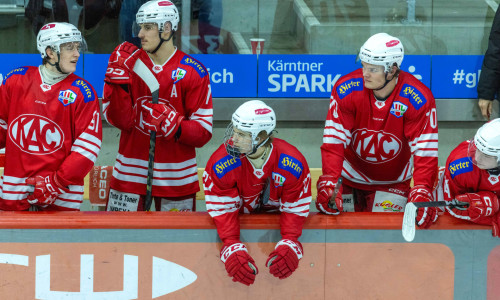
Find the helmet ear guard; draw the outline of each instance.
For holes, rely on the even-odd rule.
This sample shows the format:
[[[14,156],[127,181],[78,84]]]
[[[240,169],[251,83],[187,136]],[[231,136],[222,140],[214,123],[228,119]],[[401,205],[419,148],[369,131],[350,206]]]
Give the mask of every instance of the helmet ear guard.
[[[366,63],[374,65],[379,65],[384,66],[386,73],[391,71],[391,70],[395,63],[397,67],[400,68],[404,57],[404,47],[399,39],[386,33],[377,33],[369,38],[361,47],[357,59]]]

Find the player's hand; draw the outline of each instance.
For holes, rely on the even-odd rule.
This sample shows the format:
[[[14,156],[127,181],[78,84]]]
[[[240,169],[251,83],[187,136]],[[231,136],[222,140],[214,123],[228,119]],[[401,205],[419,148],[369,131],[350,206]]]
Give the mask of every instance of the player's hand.
[[[492,217],[499,211],[499,201],[497,196],[493,193],[489,191],[480,191],[476,193],[467,193],[459,195],[455,197],[457,201],[469,203],[469,207],[467,209],[451,208],[446,207],[450,214],[458,218],[468,220],[472,222],[484,224],[490,224],[494,221]]]
[[[233,281],[242,283],[249,286],[254,283],[256,275],[258,274],[258,270],[252,257],[248,253],[246,246],[242,243],[236,243],[224,246],[221,250],[220,259],[224,264],[229,277],[232,277]]]
[[[105,76],[105,82],[113,84],[130,84],[130,74],[138,58],[138,48],[133,44],[128,42],[124,42],[116,47],[110,56],[107,69]]]
[[[417,211],[416,221],[418,226],[425,229],[430,227],[432,223],[436,222],[438,215],[438,211],[436,207],[420,207]],[[422,185],[417,185],[412,188],[408,198],[408,202],[432,202],[433,200],[432,195],[429,189]]]
[[[478,104],[479,107],[484,118],[489,121],[491,116],[492,110],[492,100],[483,99],[479,99]]]
[[[162,133],[165,138],[169,138],[175,135],[184,117],[179,114],[175,109],[163,104],[153,104],[149,102],[143,103],[141,108],[142,112],[142,125],[145,129]]]
[[[335,203],[338,209],[333,208],[329,207],[329,200],[332,198],[335,187],[337,180],[335,180],[333,176],[329,175],[321,175],[318,180],[317,185],[317,193],[316,206],[319,211],[326,214],[334,215],[338,215],[342,209],[343,202],[342,199],[342,185],[340,188],[335,198]]]
[[[53,204],[58,196],[59,195],[70,191],[58,182],[56,173],[53,173],[45,177],[39,176],[31,177],[26,179],[26,184],[34,186],[35,188],[33,193],[28,195],[27,200],[30,204],[35,206],[46,207]]]
[[[270,255],[266,262],[266,266],[269,267],[269,270],[272,275],[280,279],[284,279],[290,276],[298,267],[299,261],[303,255],[303,249],[301,243],[297,241],[293,241],[288,239],[284,239],[277,243],[274,251]]]

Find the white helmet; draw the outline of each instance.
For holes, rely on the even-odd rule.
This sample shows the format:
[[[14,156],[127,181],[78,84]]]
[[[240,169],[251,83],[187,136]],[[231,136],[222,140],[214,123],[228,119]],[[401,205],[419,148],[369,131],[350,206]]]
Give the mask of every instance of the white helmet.
[[[385,72],[389,72],[391,69],[394,63],[396,63],[398,68],[401,66],[404,55],[404,49],[400,40],[386,33],[377,33],[369,38],[360,49],[359,56],[360,60],[366,63],[376,65],[380,65],[385,67]]]
[[[472,143],[481,153],[491,157],[495,158],[496,162],[496,166],[494,166],[494,162],[488,166],[483,167],[486,169],[494,168],[500,166],[500,117],[485,124],[479,128],[474,138],[474,143]],[[477,158],[472,161],[479,166],[480,162],[476,162]],[[469,151],[470,153],[473,151]]]
[[[55,22],[44,25],[40,30],[37,36],[37,48],[43,58],[47,57],[46,51],[47,47],[51,47],[55,52],[60,53],[60,45],[65,43],[72,42],[80,42],[80,51],[86,51],[86,43],[82,36],[81,32],[73,25],[69,23],[61,22]]]
[[[166,22],[170,22],[172,27],[172,31],[177,31],[178,27],[179,19],[179,14],[178,10],[174,4],[170,1],[160,0],[155,0],[147,2],[140,7],[136,15],[136,24],[151,23],[156,23],[160,32],[163,32],[163,29]]]
[[[274,110],[262,101],[258,100],[251,100],[242,104],[232,115],[232,121],[227,128],[224,140],[227,152],[234,157],[238,157],[241,155],[239,149],[233,144],[233,127],[241,131],[251,133],[252,149],[249,153],[245,153],[245,155],[254,154],[258,147],[259,147],[265,143],[268,139],[263,141],[258,138],[260,132],[265,131],[269,138],[276,126],[276,118]]]

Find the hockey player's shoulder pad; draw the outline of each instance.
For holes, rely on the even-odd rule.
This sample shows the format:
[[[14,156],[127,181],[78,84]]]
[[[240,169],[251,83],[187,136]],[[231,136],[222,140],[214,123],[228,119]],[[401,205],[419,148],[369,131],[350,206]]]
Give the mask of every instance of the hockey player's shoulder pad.
[[[415,85],[407,84],[409,83],[404,83],[400,91],[399,95],[400,97],[408,99],[408,100],[415,109],[418,110],[428,102],[428,101],[422,92]]]
[[[452,161],[451,161],[447,167],[452,179],[459,175],[468,173],[473,171],[473,164],[469,157],[465,157],[459,158]]]
[[[192,57],[188,55],[185,55],[181,60],[180,64],[183,65],[185,65],[190,67],[193,69],[199,74],[200,78],[202,78],[209,74],[207,70],[202,63]]]
[[[241,160],[238,158],[233,157],[230,155],[226,155],[214,163],[212,168],[214,173],[219,179],[223,177],[228,173],[241,166]]]
[[[335,89],[338,96],[339,100],[341,100],[350,94],[355,91],[362,91],[364,86],[363,79],[362,77],[355,77],[347,76],[346,80],[336,85]]]
[[[290,155],[283,153],[281,153],[279,159],[278,168],[287,171],[291,174],[298,179],[301,177],[303,170],[304,172],[304,167],[301,161],[298,159]]]
[[[29,68],[30,67],[20,67],[10,71],[4,78],[2,82],[2,85],[6,85],[5,84],[8,78],[14,75],[25,75]]]
[[[79,77],[76,77],[72,83],[71,86],[78,88],[83,96],[83,98],[85,103],[96,100],[96,94],[93,88],[88,82],[83,79]]]

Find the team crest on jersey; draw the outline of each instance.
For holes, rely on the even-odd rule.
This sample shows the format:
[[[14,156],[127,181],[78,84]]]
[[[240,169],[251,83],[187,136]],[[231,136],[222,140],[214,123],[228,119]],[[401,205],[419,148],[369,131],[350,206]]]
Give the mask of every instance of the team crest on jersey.
[[[396,102],[393,102],[390,112],[392,114],[398,118],[402,117],[405,112],[407,111],[408,107],[408,106],[398,101],[394,101]]]
[[[448,169],[451,175],[452,179],[458,175],[466,173],[473,171],[473,166],[472,162],[468,157],[464,157],[453,161],[450,163]]]
[[[488,181],[493,185],[497,184],[499,181],[499,176],[494,175],[490,175],[488,178]]]
[[[403,144],[397,136],[391,133],[383,131],[376,131],[363,128],[354,131],[352,135],[351,147],[358,156],[363,160],[369,163],[378,164],[387,162],[397,157],[403,148]]]
[[[52,153],[58,150],[62,147],[64,139],[64,133],[59,125],[53,121],[43,116],[31,114],[25,114],[19,116],[10,123],[8,130],[10,140],[22,151],[34,155],[44,155]]]
[[[415,109],[419,110],[427,101],[426,99],[421,92],[414,87],[408,84],[404,84],[400,92],[399,96],[402,97],[409,99],[410,103],[415,107]]]
[[[201,63],[189,56],[185,56],[181,61],[181,64],[190,66],[199,74],[201,78],[205,77],[208,73],[204,66]]]
[[[347,81],[341,84],[337,87],[337,93],[340,99],[342,99],[354,91],[362,91],[363,89],[363,82],[361,78],[354,78],[352,79]]]
[[[272,178],[274,181],[274,185],[277,189],[277,187],[283,186],[284,183],[286,179],[285,177],[278,173],[273,172],[272,174]]]
[[[159,72],[163,71],[163,67],[160,65],[154,65],[152,69],[156,74],[161,73]]]
[[[176,83],[183,78],[187,74],[186,70],[185,70],[181,68],[177,68],[177,70],[172,71],[172,79],[174,80],[174,84]]]
[[[20,67],[22,68],[17,68],[9,72],[4,78],[2,82],[2,86],[3,85],[5,84],[7,79],[11,76],[17,74],[21,75],[25,75],[25,74],[28,69],[27,67]]]
[[[40,86],[40,87],[44,93],[45,92],[51,90],[51,85],[44,83],[43,82]]]
[[[227,155],[218,161],[214,164],[213,169],[215,173],[218,178],[221,178],[229,172],[234,169],[240,166],[241,166],[241,161],[239,158],[235,158],[229,155]]]
[[[59,92],[58,100],[65,106],[66,106],[75,102],[77,95],[73,91],[68,89],[69,90],[64,90]]]
[[[289,172],[297,178],[300,178],[301,175],[303,170],[303,166],[301,162],[295,158],[291,156],[285,154],[281,154],[280,156],[279,163],[278,167]]]
[[[94,101],[96,97],[91,87],[85,80],[81,79],[76,79],[72,84],[72,86],[79,88],[84,98],[84,102],[86,103],[92,101]]]

